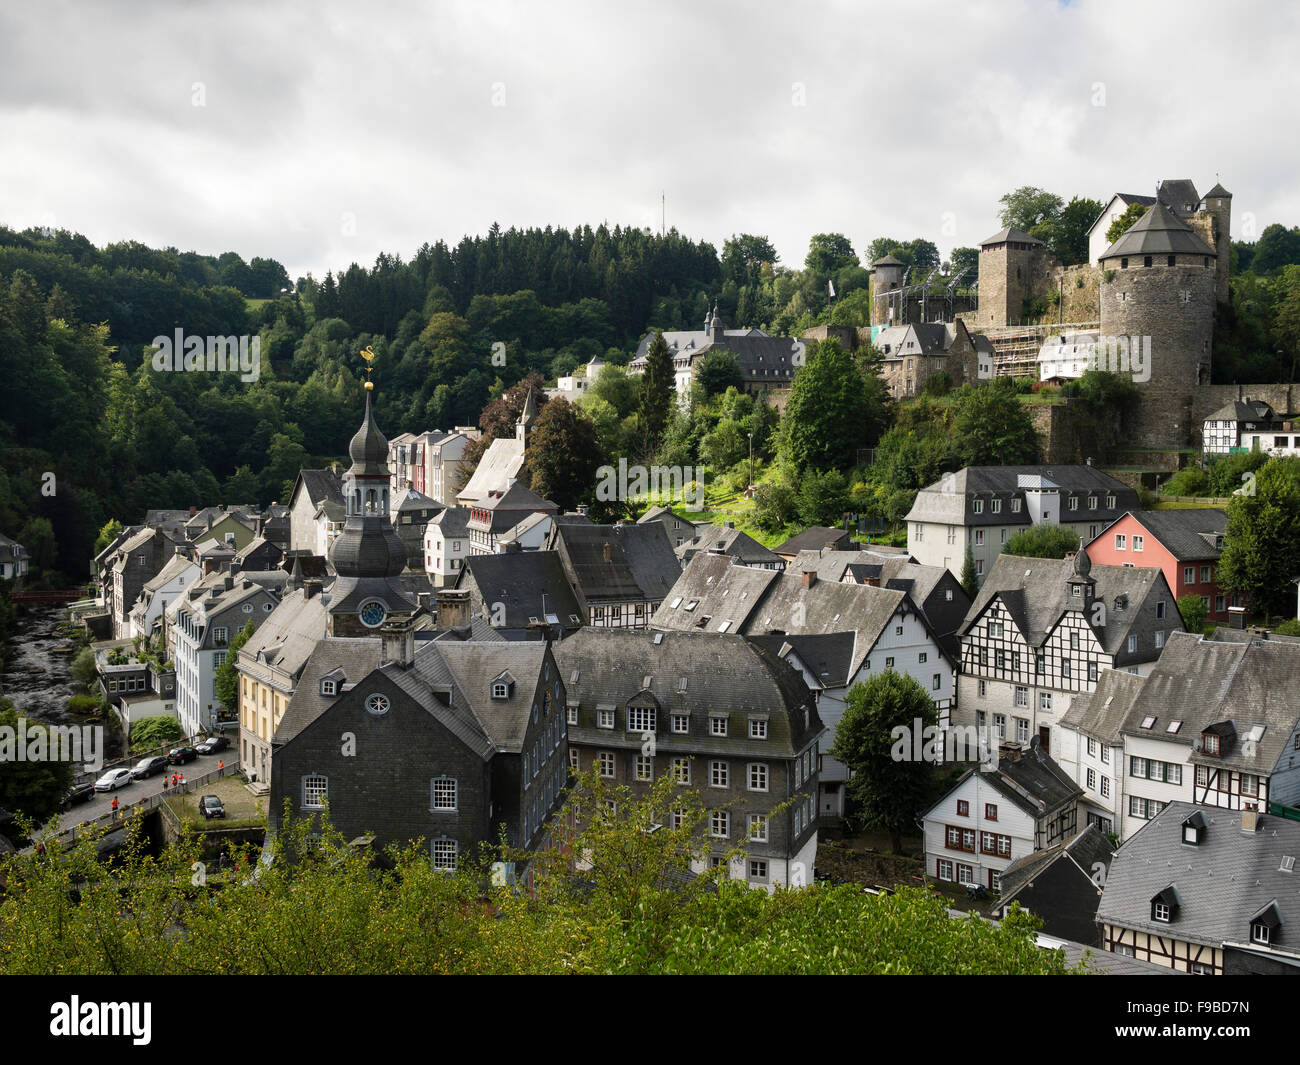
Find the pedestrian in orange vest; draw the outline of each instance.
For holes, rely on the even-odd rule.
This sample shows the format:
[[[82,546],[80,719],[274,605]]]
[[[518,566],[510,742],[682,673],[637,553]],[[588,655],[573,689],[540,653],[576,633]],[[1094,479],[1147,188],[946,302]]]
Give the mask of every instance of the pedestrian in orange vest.
[[[169,778],[165,773],[162,784],[165,791],[168,789],[169,783]]]
[[[112,813],[115,818],[119,807],[119,803],[117,797],[114,797],[112,801],[111,808]]]
[[[220,759],[218,765],[219,772],[219,776],[224,776],[224,762]]]

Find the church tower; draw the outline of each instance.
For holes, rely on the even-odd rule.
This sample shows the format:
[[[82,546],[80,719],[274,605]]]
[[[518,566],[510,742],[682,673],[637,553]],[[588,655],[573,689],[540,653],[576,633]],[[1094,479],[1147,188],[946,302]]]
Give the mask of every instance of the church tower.
[[[399,578],[407,563],[407,550],[389,517],[389,490],[388,443],[376,424],[372,408],[372,381],[365,381],[365,410],[363,423],[348,445],[352,465],[341,480],[346,506],[346,522],[330,549],[330,561],[337,576],[329,595],[328,635],[334,636],[378,636],[380,625],[394,615],[412,615],[419,605]]]

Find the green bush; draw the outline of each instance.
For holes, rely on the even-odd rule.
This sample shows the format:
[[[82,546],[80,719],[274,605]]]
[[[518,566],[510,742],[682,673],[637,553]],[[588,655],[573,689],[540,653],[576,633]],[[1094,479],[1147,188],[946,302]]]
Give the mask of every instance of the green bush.
[[[99,713],[101,700],[97,696],[84,694],[70,696],[67,705],[67,711],[71,714],[86,716]]]
[[[1160,490],[1162,494],[1176,496],[1206,496],[1210,494],[1208,490],[1209,481],[1205,471],[1194,467],[1190,467],[1176,473],[1163,484]]]
[[[132,725],[130,737],[132,751],[148,750],[182,738],[184,734],[179,722],[176,718],[163,715],[140,719]]]
[[[1276,625],[1273,630],[1276,634],[1288,636],[1300,636],[1300,619],[1290,619]]]

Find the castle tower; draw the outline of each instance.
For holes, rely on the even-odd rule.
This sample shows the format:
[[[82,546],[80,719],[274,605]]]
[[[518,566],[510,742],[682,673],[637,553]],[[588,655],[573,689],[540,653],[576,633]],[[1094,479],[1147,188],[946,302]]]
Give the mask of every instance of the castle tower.
[[[331,636],[357,636],[378,635],[379,626],[392,615],[413,613],[419,605],[399,580],[408,559],[406,548],[389,517],[389,491],[388,442],[375,423],[371,401],[373,384],[367,379],[364,421],[348,446],[352,464],[341,481],[346,507],[346,522],[330,549],[330,562],[337,575],[330,592],[327,628]]]
[[[537,417],[537,410],[532,389],[530,388],[526,396],[523,408],[516,424],[516,439],[521,444],[526,444],[526,437]]]
[[[1202,203],[1203,211],[1212,218],[1213,242],[1217,255],[1216,272],[1216,300],[1221,303],[1227,303],[1229,299],[1229,274],[1231,249],[1230,240],[1231,206],[1232,194],[1217,182],[1214,187],[1207,192]]]
[[[896,300],[891,302],[884,294],[901,288],[906,268],[904,264],[892,255],[885,255],[871,264],[872,325],[904,324],[905,310]],[[892,320],[890,314],[891,306],[895,307]]]
[[[1009,227],[980,242],[977,324],[984,327],[998,327],[1020,322],[1024,317],[1025,304],[1035,296],[1045,279],[1047,253],[1043,242],[1013,227]]]
[[[1096,580],[1090,576],[1091,560],[1086,550],[1081,543],[1075,554],[1071,576],[1067,578],[1066,609],[1082,612],[1090,612],[1095,596]]]
[[[1162,203],[1158,202],[1100,256],[1100,331],[1102,338],[1128,337],[1130,346],[1142,345],[1142,361],[1133,355],[1132,373],[1142,393],[1142,401],[1138,445],[1150,447],[1187,447],[1193,440],[1192,406],[1195,389],[1209,383],[1215,297],[1217,252]],[[1144,356],[1148,342],[1151,356]]]

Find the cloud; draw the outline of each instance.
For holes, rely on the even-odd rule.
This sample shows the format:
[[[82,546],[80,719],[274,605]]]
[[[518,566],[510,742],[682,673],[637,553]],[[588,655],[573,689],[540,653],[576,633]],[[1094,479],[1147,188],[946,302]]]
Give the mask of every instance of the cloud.
[[[767,234],[788,264],[800,265],[813,232],[844,231],[861,250],[876,236],[927,237],[946,251],[997,230],[997,198],[1023,184],[1103,200],[1114,191],[1147,192],[1162,178],[1190,176],[1202,190],[1219,180],[1234,193],[1234,218],[1300,223],[1292,108],[1297,93],[1297,9],[1268,3],[1017,3],[802,4],[764,10],[740,3],[407,3],[394,5],[134,3],[94,8],[56,1],[0,18],[0,222],[17,227],[52,223],[82,232],[98,243],[119,240],[279,258],[294,276],[372,262],[380,250],[409,256],[423,243],[502,226],[618,224],[659,228],[663,193],[669,226],[718,246],[735,231]]]

